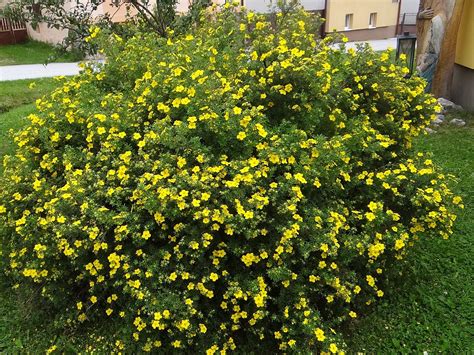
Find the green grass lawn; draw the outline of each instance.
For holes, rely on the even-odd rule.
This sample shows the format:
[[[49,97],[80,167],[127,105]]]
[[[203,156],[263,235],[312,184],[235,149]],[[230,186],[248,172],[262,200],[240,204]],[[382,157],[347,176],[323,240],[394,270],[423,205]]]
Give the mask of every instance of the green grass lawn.
[[[6,81],[0,81],[0,114],[22,105],[30,104],[45,94],[50,92],[57,84],[56,79],[52,78],[41,78],[43,79]]]
[[[10,154],[13,153],[13,148],[11,140],[10,130],[16,131],[26,124],[26,116],[34,110],[34,104],[28,104],[13,109],[7,112],[0,115],[0,157],[2,157],[6,154]],[[0,164],[0,173],[3,168]]]
[[[397,353],[446,352],[456,354],[474,352],[474,275],[474,189],[474,114],[464,114],[469,126],[462,128],[444,127],[437,134],[421,136],[416,142],[417,149],[432,152],[434,161],[442,167],[445,172],[459,177],[455,191],[464,197],[465,209],[459,215],[454,234],[449,240],[434,239],[426,241],[414,250],[412,254],[399,269],[400,273],[396,279],[391,280],[385,291],[386,296],[366,315],[348,325],[344,332],[350,347],[350,353],[360,352],[371,353]],[[11,353],[41,353],[55,342],[65,352],[79,352],[88,341],[87,329],[77,333],[72,330],[56,329],[51,316],[37,302],[37,291],[21,292],[9,288],[6,280],[0,274],[0,352]],[[11,151],[12,145],[5,133],[10,129],[17,130],[25,123],[24,116],[35,108],[30,103],[0,114],[0,156]]]
[[[49,57],[53,55],[55,51],[54,47],[45,43],[34,41],[29,41],[22,44],[7,45],[5,46],[0,46],[0,66],[10,65],[31,64],[43,64],[47,61]],[[78,56],[73,54],[68,53],[54,59],[54,62],[70,62],[79,60]]]

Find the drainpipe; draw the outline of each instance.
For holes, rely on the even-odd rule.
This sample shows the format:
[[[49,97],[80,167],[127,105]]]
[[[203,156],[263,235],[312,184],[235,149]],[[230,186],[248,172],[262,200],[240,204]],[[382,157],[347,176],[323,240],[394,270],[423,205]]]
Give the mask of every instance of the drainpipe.
[[[322,32],[324,32],[322,37],[324,38],[325,37],[327,33],[328,19],[328,4],[329,0],[325,0],[324,17],[325,15],[324,31]]]
[[[402,1],[405,1],[403,0],[399,0],[398,12],[397,17],[395,37],[399,34],[400,17],[401,11],[401,7]]]

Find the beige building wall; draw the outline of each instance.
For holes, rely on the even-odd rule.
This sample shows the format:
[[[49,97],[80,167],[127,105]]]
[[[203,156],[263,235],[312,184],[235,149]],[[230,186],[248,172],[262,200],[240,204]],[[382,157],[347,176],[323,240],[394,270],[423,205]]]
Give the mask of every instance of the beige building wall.
[[[394,37],[398,20],[398,13],[401,0],[328,0],[326,31],[329,33],[335,31],[343,33],[351,40],[383,39],[384,38]],[[346,15],[352,15],[352,19],[347,27],[346,25]],[[373,26],[369,26],[371,14],[375,14],[375,21],[373,20]]]
[[[176,9],[179,12],[186,12],[191,3],[191,0],[181,0],[179,1],[178,1]]]
[[[454,72],[451,96],[452,96],[453,101],[474,112],[474,0],[468,0],[464,2],[463,15],[458,33],[457,46]]]
[[[193,1],[194,0],[178,0],[176,8],[177,12],[186,12]],[[214,3],[220,5],[224,4],[227,1],[223,0],[212,0],[213,2]],[[263,2],[266,0],[257,0]]]
[[[464,2],[463,15],[459,29],[457,42],[456,59],[456,63],[471,69],[474,69],[474,0],[469,0]]]
[[[101,10],[102,14],[108,14],[111,18],[113,22],[125,22],[128,18],[136,15],[137,13],[136,9],[132,6],[126,6],[126,4],[123,4],[119,7],[113,5],[111,0],[104,2],[101,6]]]
[[[67,30],[59,30],[52,28],[48,28],[47,23],[39,23],[34,29],[29,23],[27,26],[28,35],[31,39],[52,44],[60,44],[67,35]]]

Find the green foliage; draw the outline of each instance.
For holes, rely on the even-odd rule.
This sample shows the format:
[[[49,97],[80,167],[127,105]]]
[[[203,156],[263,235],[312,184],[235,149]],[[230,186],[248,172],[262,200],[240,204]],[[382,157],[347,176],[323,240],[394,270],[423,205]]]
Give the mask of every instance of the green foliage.
[[[97,48],[93,43],[85,40],[90,34],[89,30],[92,25],[111,31],[116,31],[119,35],[126,29],[130,29],[130,25],[117,23],[113,12],[98,11],[104,6],[113,10],[126,9],[128,21],[145,28],[146,33],[151,31],[163,37],[167,37],[170,31],[184,32],[198,20],[198,14],[210,4],[210,0],[196,0],[190,5],[188,13],[180,15],[176,13],[177,0],[157,0],[152,2],[148,0],[124,0],[109,2],[102,0],[92,0],[85,2],[81,0],[66,1],[62,0],[11,0],[0,11],[0,15],[15,20],[28,22],[34,28],[41,23],[46,23],[48,27],[60,30],[65,30],[67,34],[61,43],[51,55],[48,61],[55,61],[62,57],[67,56],[83,57],[96,54]]]
[[[14,152],[14,148],[10,138],[10,130],[17,131],[26,123],[26,116],[34,110],[34,104],[31,103],[46,94],[49,94],[54,88],[58,86],[57,80],[48,78],[46,79],[8,81],[0,82],[0,157]],[[0,172],[3,171],[3,166],[0,166]]]
[[[53,28],[59,30],[65,30],[67,34],[60,46],[58,46],[54,57],[59,57],[68,51],[80,56],[95,53],[95,48],[83,40],[88,34],[89,27],[94,24],[106,27],[110,27],[110,18],[106,15],[94,15],[94,13],[102,4],[104,0],[93,0],[85,2],[80,0],[67,1],[63,0],[14,0],[9,2],[1,9],[0,14],[5,17],[15,21],[26,21],[35,29],[41,23],[46,23],[49,28]]]
[[[37,104],[38,111],[28,117],[31,124],[16,136],[17,153],[4,159],[5,172],[0,184],[0,204],[3,268],[18,285],[37,284],[43,296],[58,308],[57,324],[119,322],[129,325],[113,335],[115,350],[187,350],[195,352],[225,350],[252,351],[257,343],[269,351],[337,351],[346,347],[341,337],[334,329],[382,296],[383,275],[407,255],[413,246],[431,237],[447,237],[452,233],[455,206],[462,203],[448,188],[447,179],[429,160],[411,148],[413,140],[433,118],[436,100],[424,93],[424,83],[420,78],[403,79],[408,69],[389,63],[389,52],[378,55],[366,47],[356,51],[313,38],[314,19],[303,11],[277,16],[272,24],[264,17],[226,5],[222,11],[210,12],[192,32],[169,38],[140,32],[128,40],[93,28],[89,40],[97,39],[108,59],[105,65],[89,68]]]

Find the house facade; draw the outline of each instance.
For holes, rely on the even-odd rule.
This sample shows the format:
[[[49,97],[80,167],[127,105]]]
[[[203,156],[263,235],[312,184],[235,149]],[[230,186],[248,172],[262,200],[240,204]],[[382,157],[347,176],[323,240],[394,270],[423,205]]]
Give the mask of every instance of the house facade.
[[[468,0],[464,2],[463,14],[458,34],[454,71],[451,95],[453,101],[474,112],[474,1]]]
[[[381,39],[395,37],[397,28],[400,5],[402,0],[362,0],[358,1],[350,0],[327,0],[326,34],[335,31],[344,34],[350,41],[357,41]]]
[[[400,10],[403,1],[410,3],[414,0],[301,0],[301,5],[308,11],[320,13],[326,20],[324,27],[324,33],[338,32],[342,33],[349,38],[349,40],[357,41],[395,37],[397,28]],[[241,0],[241,4],[251,10],[259,12],[268,12],[272,2],[269,0]]]
[[[402,34],[408,32],[412,34],[416,34],[416,23],[417,15],[419,8],[420,0],[401,0],[398,34]]]

